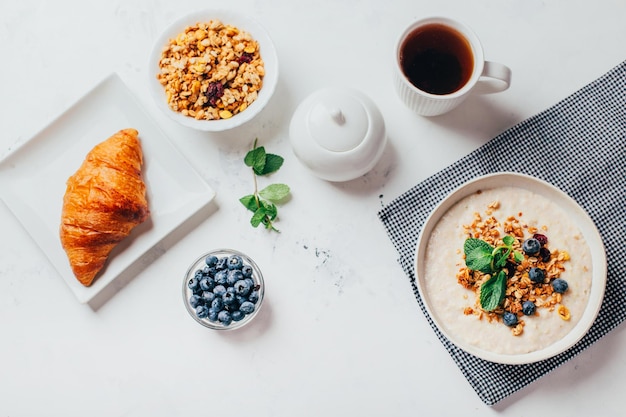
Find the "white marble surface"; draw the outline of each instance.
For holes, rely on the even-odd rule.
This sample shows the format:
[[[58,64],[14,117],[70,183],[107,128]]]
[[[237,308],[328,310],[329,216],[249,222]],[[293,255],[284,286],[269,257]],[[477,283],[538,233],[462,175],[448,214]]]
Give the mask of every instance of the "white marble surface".
[[[218,195],[202,216],[161,244],[139,273],[108,299],[91,306],[79,304],[38,247],[3,204],[0,209],[0,416],[188,416],[192,414],[230,416],[412,415],[521,416],[619,415],[623,410],[621,398],[626,374],[626,332],[623,325],[568,363],[492,408],[481,402],[435,336],[421,313],[376,213],[384,205],[416,183],[478,147],[499,132],[553,104],[609,70],[624,59],[626,3],[620,0],[522,1],[505,0],[381,1],[243,0],[238,2],[138,0],[0,1],[0,127],[0,156],[5,156],[37,132],[105,76],[116,71]],[[169,22],[188,11],[207,6],[226,6],[252,13],[269,31],[278,49],[281,73],[278,88],[268,108],[254,122],[230,133],[202,134],[179,127],[158,112],[146,88],[146,61],[154,38]],[[450,115],[430,119],[412,115],[395,96],[391,79],[392,51],[397,34],[413,19],[437,13],[466,21],[482,39],[487,59],[505,63],[514,71],[511,89],[498,95],[473,97]],[[365,92],[379,105],[387,124],[389,143],[380,163],[369,174],[347,183],[328,183],[310,175],[290,151],[288,123],[297,104],[316,89],[335,85],[350,86]],[[187,316],[180,297],[181,277],[188,263],[205,250],[217,247],[235,247],[253,256],[266,274],[267,301],[257,321],[240,331],[224,334],[205,330]],[[252,228],[238,198],[250,192],[253,183],[241,159],[256,136],[269,151],[286,157],[285,165],[272,179],[291,185],[294,197],[279,209],[281,235]]]

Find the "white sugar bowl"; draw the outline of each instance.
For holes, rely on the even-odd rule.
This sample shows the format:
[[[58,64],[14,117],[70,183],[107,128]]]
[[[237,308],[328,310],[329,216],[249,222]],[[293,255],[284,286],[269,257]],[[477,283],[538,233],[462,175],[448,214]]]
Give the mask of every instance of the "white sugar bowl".
[[[365,174],[374,167],[382,155],[387,141],[384,120],[379,110],[371,99],[359,91],[348,88],[326,88],[317,91],[310,95],[298,106],[291,119],[289,135],[294,154],[312,173],[323,179],[335,182],[352,180]]]

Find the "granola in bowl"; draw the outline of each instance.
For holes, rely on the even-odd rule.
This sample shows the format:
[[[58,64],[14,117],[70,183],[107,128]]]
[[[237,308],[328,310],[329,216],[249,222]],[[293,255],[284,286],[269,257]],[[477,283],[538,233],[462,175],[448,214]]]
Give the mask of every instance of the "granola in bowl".
[[[257,97],[261,88],[265,70],[258,43],[248,32],[216,19],[188,26],[164,47],[159,64],[160,71],[157,78],[165,90],[167,103],[172,110],[180,112],[184,115],[200,120],[228,119],[247,108]]]
[[[169,116],[183,125],[205,131],[221,131],[242,125],[252,119],[266,106],[276,87],[278,75],[278,62],[274,46],[267,32],[253,19],[233,11],[217,10],[203,10],[186,15],[170,25],[155,42],[150,58],[150,90],[158,107]]]

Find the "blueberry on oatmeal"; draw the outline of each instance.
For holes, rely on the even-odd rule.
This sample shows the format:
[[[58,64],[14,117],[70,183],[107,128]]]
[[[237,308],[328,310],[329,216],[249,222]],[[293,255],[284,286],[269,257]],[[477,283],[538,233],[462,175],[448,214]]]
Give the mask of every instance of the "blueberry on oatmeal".
[[[560,293],[560,294],[565,293],[568,289],[568,284],[564,279],[558,278],[552,281],[552,286],[555,292]]]
[[[543,283],[545,276],[545,272],[543,269],[536,267],[532,267],[529,271],[529,276],[530,280],[536,283]]]
[[[533,256],[531,255],[535,255],[540,252],[541,246],[540,241],[534,238],[529,238],[524,241],[522,246],[522,250],[528,255]]]
[[[530,316],[535,314],[536,309],[536,305],[531,301],[525,301],[522,305],[522,311],[525,315]]]
[[[502,320],[503,319],[504,324],[510,327],[515,326],[518,322],[517,315],[508,311],[503,314]]]

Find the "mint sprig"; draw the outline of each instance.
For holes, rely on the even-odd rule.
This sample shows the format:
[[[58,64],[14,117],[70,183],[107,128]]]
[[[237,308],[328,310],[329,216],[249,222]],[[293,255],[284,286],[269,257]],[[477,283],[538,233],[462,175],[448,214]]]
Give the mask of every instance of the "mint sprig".
[[[505,297],[507,278],[507,272],[504,271],[512,253],[513,255],[513,262],[518,263],[523,260],[523,256],[520,252],[513,250],[513,245],[517,239],[508,235],[503,238],[503,244],[495,247],[483,240],[475,238],[468,238],[464,243],[465,264],[469,269],[492,275],[489,279],[480,286],[480,303],[482,308],[486,311],[493,311],[501,304]]]
[[[278,232],[273,223],[277,219],[278,212],[276,204],[280,203],[286,199],[290,192],[290,188],[284,184],[272,184],[260,190],[258,189],[257,176],[266,176],[279,170],[285,159],[278,155],[267,153],[263,146],[257,147],[257,139],[255,139],[252,150],[247,153],[244,159],[245,165],[252,168],[254,187],[254,193],[243,197],[239,200],[247,209],[253,212],[250,222],[253,227],[258,227],[261,223],[268,229]]]

